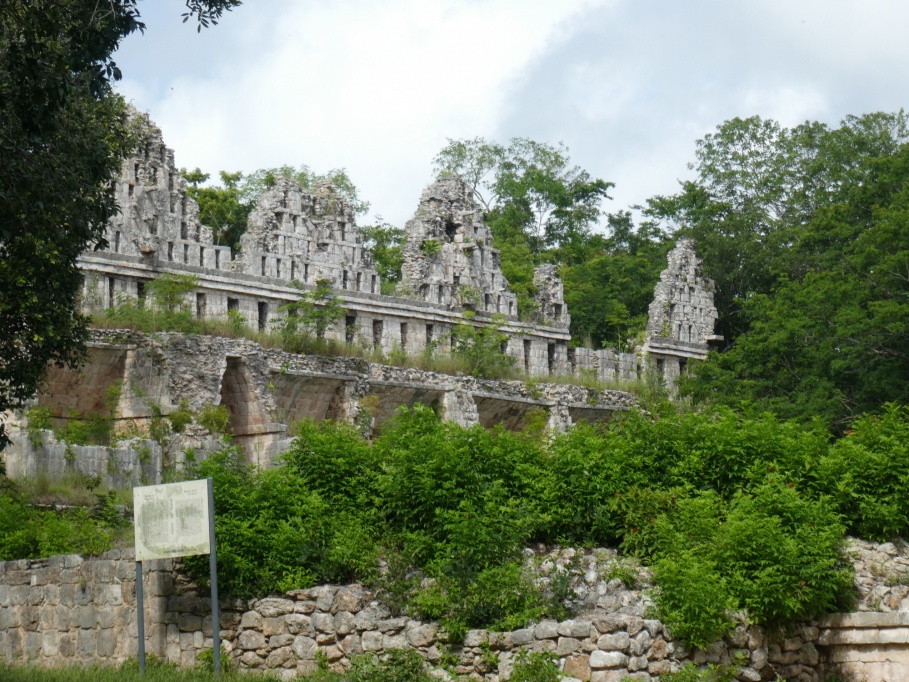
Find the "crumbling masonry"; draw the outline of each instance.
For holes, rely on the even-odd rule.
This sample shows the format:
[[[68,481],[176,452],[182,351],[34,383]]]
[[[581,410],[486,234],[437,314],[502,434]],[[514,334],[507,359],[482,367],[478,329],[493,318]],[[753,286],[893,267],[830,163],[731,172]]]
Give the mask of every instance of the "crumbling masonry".
[[[83,306],[94,313],[128,299],[143,300],[147,283],[163,274],[193,274],[199,283],[186,302],[199,318],[239,315],[253,328],[268,329],[281,315],[280,308],[327,279],[346,313],[324,336],[342,343],[358,343],[385,352],[448,352],[450,332],[460,323],[494,324],[508,336],[503,348],[531,378],[578,374],[607,381],[637,379],[643,371],[659,372],[668,382],[676,378],[690,358],[705,358],[716,316],[711,283],[702,276],[692,241],[680,239],[657,286],[644,342],[633,354],[569,347],[569,315],[555,266],[544,265],[535,270],[536,306],[531,322],[517,317],[517,301],[501,271],[500,257],[469,186],[454,176],[438,180],[423,192],[413,219],[407,222],[402,277],[396,296],[381,295],[381,281],[357,227],[354,213],[329,183],[306,192],[294,181],[281,177],[258,198],[235,258],[229,247],[214,244],[212,230],[200,223],[199,210],[157,128],[145,121],[145,145],[125,163],[115,191],[122,212],[107,226],[108,249],[84,252],[79,261],[85,275]],[[156,411],[167,415],[184,403],[196,411],[205,405],[226,405],[230,414],[229,432],[263,466],[288,445],[288,425],[301,418],[348,420],[372,430],[402,405],[428,404],[457,423],[523,429],[532,411],[543,410],[548,427],[557,432],[580,420],[598,421],[635,403],[627,392],[587,390],[578,386],[478,380],[390,367],[351,358],[313,358],[264,349],[251,341],[197,336],[129,334],[95,331],[87,366],[79,373],[52,367],[47,387],[38,398],[59,426],[76,413],[99,414],[109,389],[122,387],[115,415],[127,424],[148,424]],[[109,468],[130,470],[134,479],[142,467],[126,458],[120,464],[101,451],[72,456],[72,449],[53,445],[49,431],[42,448],[23,437],[6,453],[9,472],[19,476],[70,467],[73,459],[92,476]],[[181,446],[206,449],[205,433],[181,435]],[[173,458],[147,444],[156,463]],[[140,475],[151,480],[158,475],[149,469]]]
[[[424,191],[413,218],[406,225],[405,259],[398,296],[381,296],[381,283],[349,207],[329,183],[306,192],[292,180],[281,178],[259,197],[234,260],[228,247],[214,244],[212,230],[200,223],[198,205],[186,193],[186,183],[175,165],[173,151],[165,146],[159,129],[145,121],[145,143],[137,155],[125,161],[115,192],[122,212],[108,225],[108,250],[85,252],[79,262],[86,276],[85,308],[102,309],[128,297],[143,299],[145,285],[160,274],[193,274],[199,285],[188,302],[198,316],[221,317],[234,310],[243,315],[250,327],[265,329],[277,318],[279,308],[301,296],[293,281],[310,290],[318,279],[328,279],[348,314],[326,333],[327,338],[371,344],[387,353],[397,348],[410,353],[422,352],[432,341],[444,353],[451,330],[472,310],[476,324],[488,324],[496,314],[509,338],[506,350],[529,375],[567,374],[585,370],[604,380],[637,378],[645,365],[641,354],[620,354],[607,350],[569,349],[569,315],[555,268],[546,264],[536,271],[537,310],[532,323],[518,319],[516,299],[501,271],[500,258],[468,185],[453,177],[440,179]],[[657,288],[644,351],[650,353],[671,379],[688,358],[705,356],[716,313],[712,303],[712,284],[699,275],[700,266],[691,242],[681,239]]]

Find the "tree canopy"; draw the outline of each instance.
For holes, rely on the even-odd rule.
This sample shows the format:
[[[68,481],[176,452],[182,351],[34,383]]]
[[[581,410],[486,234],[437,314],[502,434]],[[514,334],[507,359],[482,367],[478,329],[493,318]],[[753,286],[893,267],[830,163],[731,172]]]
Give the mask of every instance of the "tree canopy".
[[[698,144],[698,180],[685,184],[678,196],[654,198],[649,205],[650,215],[672,220],[680,233],[696,237],[707,274],[716,280],[720,333],[727,335],[728,351],[713,356],[684,387],[695,398],[768,409],[787,417],[820,418],[840,431],[857,415],[890,401],[907,402],[909,370],[909,162],[909,128],[903,111],[848,118],[835,130],[818,123],[806,123],[791,129],[757,118],[727,121]]]
[[[122,99],[112,91],[111,83],[122,76],[111,56],[125,36],[144,30],[136,0],[116,0],[99,4],[94,0],[11,0],[0,4],[0,172],[0,330],[0,412],[20,404],[34,393],[45,375],[48,363],[76,365],[82,359],[87,321],[76,309],[82,279],[75,260],[85,248],[104,246],[103,229],[116,210],[111,183],[135,141]],[[239,0],[188,0],[185,19],[195,18],[201,27],[216,23],[224,12],[239,4]],[[8,442],[0,423],[0,449]]]

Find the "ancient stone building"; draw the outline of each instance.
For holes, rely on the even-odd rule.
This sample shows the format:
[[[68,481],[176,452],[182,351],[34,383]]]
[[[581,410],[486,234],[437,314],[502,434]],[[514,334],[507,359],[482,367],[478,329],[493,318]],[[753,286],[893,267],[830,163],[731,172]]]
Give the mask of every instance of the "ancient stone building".
[[[137,154],[124,162],[115,193],[122,212],[107,226],[108,250],[85,252],[79,259],[86,278],[83,302],[88,310],[101,310],[129,297],[142,300],[147,283],[164,273],[195,275],[199,284],[186,302],[199,317],[223,317],[236,310],[252,328],[267,330],[282,313],[280,308],[327,279],[347,314],[325,333],[328,339],[374,347],[386,354],[397,349],[416,354],[429,347],[446,353],[451,331],[467,319],[474,325],[495,324],[509,336],[504,349],[529,376],[585,372],[605,380],[638,378],[648,356],[670,382],[689,359],[705,357],[716,315],[710,282],[704,280],[690,240],[680,241],[657,288],[645,345],[638,354],[570,347],[569,314],[555,266],[543,265],[535,272],[536,308],[528,321],[518,317],[517,301],[501,271],[500,257],[469,186],[456,177],[441,178],[424,191],[413,218],[407,222],[402,279],[395,296],[381,295],[381,282],[364,244],[351,209],[329,183],[306,191],[292,180],[281,177],[258,198],[237,254],[214,241],[212,230],[200,223],[198,206],[191,197],[158,128],[138,114],[145,139]]]
[[[702,264],[696,253],[693,239],[678,239],[676,246],[668,255],[668,267],[661,273],[659,283],[655,286],[654,299],[650,306],[645,341],[642,348],[652,368],[661,374],[670,386],[683,371],[689,359],[702,360],[706,358],[709,342],[723,339],[713,333],[717,312],[713,302],[713,282],[702,275]]]

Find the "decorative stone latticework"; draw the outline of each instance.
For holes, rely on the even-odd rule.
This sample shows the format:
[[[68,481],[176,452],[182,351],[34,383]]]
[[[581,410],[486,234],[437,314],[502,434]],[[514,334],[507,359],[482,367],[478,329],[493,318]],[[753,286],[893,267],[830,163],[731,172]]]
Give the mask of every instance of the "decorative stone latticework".
[[[228,247],[214,244],[212,231],[200,223],[198,206],[191,197],[159,130],[139,114],[134,115],[145,141],[137,155],[125,161],[115,191],[122,212],[107,227],[108,250],[84,252],[78,262],[87,277],[82,302],[87,311],[97,312],[123,301],[144,299],[146,283],[163,274],[185,274],[197,277],[198,286],[185,303],[199,317],[223,317],[235,311],[252,327],[266,331],[282,313],[280,308],[314,287],[319,279],[328,279],[346,315],[325,333],[327,339],[370,346],[382,352],[422,353],[427,347],[447,353],[452,330],[466,320],[465,311],[475,311],[470,324],[487,325],[498,311],[508,318],[500,325],[510,338],[505,349],[532,377],[567,371],[568,323],[523,322],[517,316],[516,300],[501,272],[498,252],[493,247],[479,207],[460,179],[452,178],[435,183],[426,193],[414,219],[408,223],[404,288],[408,295],[381,296],[381,282],[356,225],[354,212],[329,183],[305,191],[293,180],[280,178],[258,198],[234,260]]]
[[[645,342],[642,347],[643,354],[648,357],[651,367],[663,376],[667,384],[671,386],[684,369],[689,359],[702,360],[706,358],[709,342],[723,339],[713,333],[717,312],[713,300],[714,283],[702,275],[702,264],[695,251],[695,244],[692,239],[685,238],[677,240],[676,247],[668,254],[668,266],[661,273],[659,282],[655,288],[653,301],[650,306]]]
[[[495,324],[509,337],[503,349],[530,377],[587,372],[607,381],[639,379],[647,353],[670,381],[688,358],[704,358],[715,317],[710,283],[701,277],[692,242],[683,239],[670,256],[670,264],[658,286],[643,355],[602,350],[570,349],[569,314],[556,268],[545,264],[535,271],[536,307],[527,321],[518,317],[517,300],[501,270],[500,256],[469,186],[456,177],[441,178],[423,192],[414,218],[407,222],[402,275],[398,296],[382,296],[380,280],[357,227],[354,212],[329,183],[305,191],[295,181],[281,177],[258,198],[237,254],[214,242],[212,230],[200,223],[198,205],[190,196],[160,131],[142,115],[134,114],[144,141],[137,154],[124,162],[115,192],[122,212],[107,227],[108,250],[84,252],[78,262],[87,277],[82,299],[85,310],[96,312],[130,299],[142,301],[147,283],[163,274],[194,275],[198,288],[187,296],[186,305],[200,317],[224,317],[235,311],[252,327],[267,331],[283,313],[281,308],[326,278],[347,314],[324,333],[327,339],[372,347],[382,352],[449,351],[451,331],[468,320],[473,325]]]
[[[570,326],[570,318],[564,300],[564,293],[563,284],[557,273],[556,265],[544,264],[535,269],[533,283],[536,288],[534,299],[536,306],[535,314],[538,320],[549,325],[567,328]]]
[[[517,301],[502,273],[499,251],[492,247],[492,238],[483,220],[483,212],[474,199],[473,190],[460,178],[452,176],[438,180],[424,191],[414,217],[406,223],[407,242],[404,248],[401,286],[422,300],[440,305],[466,308],[492,313],[500,313],[513,318],[517,316]]]
[[[288,282],[295,280],[309,285],[323,279],[328,280],[333,288],[340,291],[379,293],[380,284],[378,274],[372,266],[371,252],[364,251],[354,212],[330,183],[319,184],[312,193],[306,192],[293,180],[280,176],[271,187],[258,197],[256,206],[250,214],[247,230],[240,239],[240,253],[232,265],[232,270]]]
[[[110,253],[135,258],[146,266],[161,262],[224,271],[230,266],[231,254],[229,247],[214,245],[212,230],[200,222],[198,204],[186,193],[186,182],[174,163],[174,152],[164,144],[161,131],[140,114],[134,114],[136,120],[145,124],[141,126],[143,140],[136,154],[122,163],[120,176],[115,187],[115,196],[121,211],[110,222],[106,230]],[[104,299],[97,302],[109,305],[126,295],[141,296],[141,287],[128,286],[125,280],[113,281],[104,292],[98,292]]]

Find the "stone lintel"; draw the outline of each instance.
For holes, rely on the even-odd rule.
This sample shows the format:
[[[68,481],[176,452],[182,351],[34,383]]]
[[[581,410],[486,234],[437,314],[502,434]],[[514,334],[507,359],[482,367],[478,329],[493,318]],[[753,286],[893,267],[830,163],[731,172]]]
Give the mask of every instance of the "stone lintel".
[[[909,612],[856,612],[854,613],[844,613],[830,614],[820,619],[819,627],[823,629],[852,628],[891,628],[905,626],[909,626]]]
[[[554,401],[550,401],[539,399],[534,399],[517,396],[498,393],[493,393],[481,391],[471,391],[471,395],[476,398],[482,398],[510,402],[530,404],[542,407],[551,407],[559,404]]]
[[[360,378],[354,375],[338,374],[308,370],[285,368],[274,366],[269,366],[268,370],[271,374],[296,376],[308,378],[327,379],[335,380],[339,382],[354,382]]]

